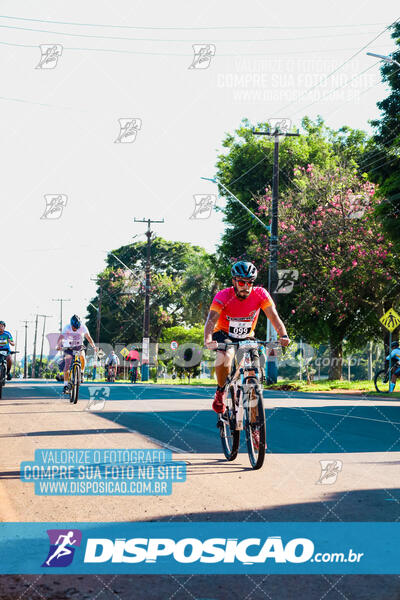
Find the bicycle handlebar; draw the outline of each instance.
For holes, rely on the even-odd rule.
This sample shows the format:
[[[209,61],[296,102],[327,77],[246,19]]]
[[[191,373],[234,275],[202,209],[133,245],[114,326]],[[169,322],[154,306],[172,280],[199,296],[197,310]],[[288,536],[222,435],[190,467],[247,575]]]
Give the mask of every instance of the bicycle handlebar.
[[[285,347],[277,341],[272,341],[268,342],[264,340],[251,339],[247,340],[243,340],[236,342],[230,341],[222,343],[218,343],[217,350],[224,350],[229,346],[238,347],[242,346],[244,349],[248,345],[250,346],[252,344],[259,346],[264,346],[270,349],[280,349]],[[243,342],[249,342],[247,344]]]

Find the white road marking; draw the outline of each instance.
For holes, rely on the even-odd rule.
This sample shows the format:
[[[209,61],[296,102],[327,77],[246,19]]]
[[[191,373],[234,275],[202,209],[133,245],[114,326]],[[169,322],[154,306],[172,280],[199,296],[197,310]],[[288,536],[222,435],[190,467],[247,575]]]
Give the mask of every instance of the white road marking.
[[[335,413],[317,410],[308,408],[294,407],[277,407],[280,408],[286,408],[292,410],[297,410],[313,412],[340,417],[350,418],[363,420],[367,420],[377,422],[388,423],[396,425],[400,425],[400,422],[396,422],[389,419],[384,419],[384,420],[365,417],[361,417],[352,415],[348,415],[341,413]]]

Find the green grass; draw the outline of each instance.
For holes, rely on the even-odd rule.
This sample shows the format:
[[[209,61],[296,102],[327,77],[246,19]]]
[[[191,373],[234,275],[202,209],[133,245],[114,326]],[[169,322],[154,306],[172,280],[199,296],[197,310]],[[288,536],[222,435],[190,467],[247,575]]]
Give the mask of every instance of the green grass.
[[[368,380],[362,381],[352,381],[350,382],[342,380],[338,380],[326,381],[328,380],[318,381],[308,384],[304,381],[294,380],[284,380],[267,387],[270,389],[281,389],[294,390],[306,392],[314,392],[336,390],[346,390],[363,391],[367,392],[375,390],[374,383]]]
[[[265,386],[266,389],[288,391],[313,392],[325,392],[333,390],[350,390],[363,392],[368,396],[384,396],[376,392],[373,381],[366,380],[350,382],[343,380],[326,381],[328,380],[318,381],[308,384],[304,381],[294,380],[283,380],[270,386]],[[144,383],[147,385],[184,385],[210,387],[216,387],[216,380],[211,378],[190,380],[190,385],[187,378],[165,379],[159,378],[156,384],[152,379]],[[399,391],[394,392],[390,396],[394,398],[400,398],[400,382],[398,386]],[[117,383],[131,383],[126,379],[124,380],[118,380]],[[99,382],[105,383],[105,380],[96,380]],[[143,382],[139,381],[136,383],[140,384]]]

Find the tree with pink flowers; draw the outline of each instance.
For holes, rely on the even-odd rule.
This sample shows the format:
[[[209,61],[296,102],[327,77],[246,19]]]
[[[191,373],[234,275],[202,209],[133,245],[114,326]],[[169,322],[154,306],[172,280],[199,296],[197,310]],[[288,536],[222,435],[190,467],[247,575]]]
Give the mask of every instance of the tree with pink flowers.
[[[398,278],[391,253],[392,243],[386,238],[381,225],[374,217],[374,212],[380,201],[376,195],[376,186],[367,180],[359,177],[353,168],[346,166],[329,167],[325,169],[311,165],[294,168],[293,186],[279,202],[279,269],[298,270],[298,278],[292,294],[279,294],[279,311],[295,335],[301,336],[310,343],[330,342],[331,354],[330,379],[341,379],[342,367],[342,349],[344,339],[355,347],[362,347],[367,340],[382,337],[382,330],[378,320],[398,296]],[[265,278],[269,263],[268,236],[253,238],[251,249],[255,262],[261,267],[261,276]],[[271,206],[271,192],[267,188],[265,196],[258,198],[258,214],[265,218]]]

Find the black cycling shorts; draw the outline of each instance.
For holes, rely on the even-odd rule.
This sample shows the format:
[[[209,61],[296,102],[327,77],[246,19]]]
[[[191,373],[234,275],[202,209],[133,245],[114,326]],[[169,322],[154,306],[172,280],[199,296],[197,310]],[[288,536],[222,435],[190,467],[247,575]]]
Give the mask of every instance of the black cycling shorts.
[[[224,331],[220,330],[218,331],[213,333],[212,338],[215,341],[222,344],[222,343],[233,342],[238,342],[239,340],[229,337],[228,333]]]
[[[220,330],[213,333],[212,338],[215,341],[222,344],[230,341],[233,342],[244,341],[230,337],[227,332]],[[253,350],[251,351],[253,363],[254,368],[257,368],[260,372],[260,359],[258,350]],[[238,348],[236,355],[238,364],[240,363],[242,357],[244,352],[245,352],[245,348]],[[246,339],[251,339],[250,337]]]

